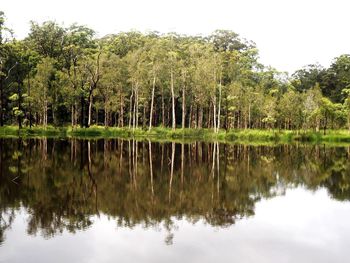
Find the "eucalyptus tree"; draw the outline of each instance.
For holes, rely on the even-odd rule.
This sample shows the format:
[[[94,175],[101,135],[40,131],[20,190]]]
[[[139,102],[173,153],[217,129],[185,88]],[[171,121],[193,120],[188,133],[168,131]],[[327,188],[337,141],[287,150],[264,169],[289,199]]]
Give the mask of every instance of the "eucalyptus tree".
[[[127,54],[126,58],[128,62],[129,81],[131,85],[130,105],[129,120],[129,129],[132,125],[133,130],[138,127],[139,119],[139,110],[140,94],[140,90],[146,86],[147,86],[147,71],[144,66],[145,60],[145,51],[141,48]]]
[[[44,57],[38,64],[36,68],[36,72],[35,76],[32,81],[31,90],[32,94],[33,104],[40,108],[41,113],[40,122],[45,128],[48,123],[48,106],[51,101],[52,103],[52,96],[50,96],[50,92],[53,84],[54,86],[55,84],[53,81],[55,74],[55,59],[48,57]]]
[[[8,58],[8,64],[13,65],[11,68],[11,74],[8,79],[11,83],[10,95],[9,99],[12,103],[12,110],[13,116],[17,119],[17,123],[20,129],[21,128],[26,114],[26,110],[28,106],[29,99],[26,91],[24,82],[30,71],[34,63],[30,63],[31,60],[35,60],[35,53],[27,47],[24,42],[16,41],[12,41],[9,45],[10,54]]]
[[[28,36],[26,39],[30,44],[31,48],[37,52],[40,55],[44,57],[49,57],[58,60],[62,57],[63,49],[65,45],[66,37],[66,32],[65,28],[64,28],[53,21],[46,21],[40,24],[31,20],[30,25],[30,31]]]
[[[294,89],[294,87],[290,87],[287,92],[283,94],[278,104],[277,108],[279,120],[280,124],[286,129],[298,129],[302,126],[304,119],[303,109],[304,100],[303,95]]]
[[[167,51],[167,59],[169,64],[170,76],[170,88],[171,94],[172,116],[172,129],[175,130],[176,128],[176,121],[175,100],[175,80],[177,73],[179,60],[178,43],[179,39],[180,39],[178,35],[174,33],[169,33],[167,36],[167,41],[166,45]]]
[[[99,45],[98,49],[95,54],[92,54],[87,62],[86,67],[87,70],[89,74],[88,96],[88,121],[87,125],[88,127],[91,125],[92,119],[93,95],[93,93],[95,89],[96,89],[101,77],[100,64],[100,59],[102,51],[100,46]]]
[[[127,84],[127,77],[124,60],[119,57],[113,53],[106,52],[101,55],[101,79],[99,84],[97,88],[97,92],[96,97],[102,99],[103,106],[104,112],[104,125],[108,127],[109,113],[113,110],[118,112],[118,126],[122,127],[124,124],[124,106],[125,88]]]
[[[63,40],[64,45],[62,51],[64,59],[64,63],[63,70],[66,74],[71,84],[72,93],[74,98],[74,102],[71,106],[72,126],[77,125],[77,114],[78,108],[77,101],[80,96],[81,112],[81,126],[85,125],[84,107],[85,101],[87,81],[87,63],[88,57],[96,46],[94,38],[94,32],[92,29],[74,24],[67,28]]]
[[[183,130],[186,125],[186,99],[186,92],[189,96],[190,93],[185,90],[191,88],[192,82],[193,73],[195,69],[192,56],[191,58],[191,46],[199,41],[198,39],[193,37],[182,37],[181,41],[179,45],[179,59],[180,57],[179,66],[180,70],[179,75],[180,73],[181,93],[182,111],[181,126]]]
[[[6,27],[5,22],[5,16],[4,12],[0,11],[0,126],[4,126],[4,112],[7,106],[6,99],[7,95],[5,89],[6,81],[10,76],[11,72],[15,66],[17,62],[13,62],[14,64],[9,63],[8,59],[10,55],[10,47],[9,43],[12,38],[12,31]]]
[[[320,88],[318,84],[315,85],[315,86],[310,89],[305,93],[304,108],[305,120],[304,125],[304,129],[308,127],[313,127],[318,132],[320,129],[320,121],[321,117],[320,106],[322,98],[322,96]]]
[[[217,132],[222,128],[277,128],[298,129],[343,127],[347,121],[350,130],[350,109],[349,104],[350,74],[350,62],[349,55],[342,55],[335,59],[329,68],[323,68],[318,65],[311,65],[295,72],[290,79],[286,74],[262,65],[258,62],[258,50],[253,42],[245,40],[233,31],[219,29],[207,37],[179,35],[175,33],[162,35],[156,32],[141,33],[137,31],[123,32],[97,39],[92,29],[75,24],[65,28],[52,21],[41,23],[31,22],[30,34],[24,40],[18,41],[11,39],[11,33],[5,26],[4,14],[0,11],[0,125],[17,122],[19,126],[28,121],[32,127],[32,119],[45,126],[51,123],[55,125],[64,124],[70,121],[72,126],[88,126],[99,122],[99,115],[103,110],[105,126],[114,125],[123,126],[126,121],[134,130],[141,123],[150,130],[155,125],[161,125],[175,129],[181,121],[181,127],[210,128]]]
[[[146,43],[145,49],[146,55],[146,61],[145,63],[147,67],[149,77],[151,80],[151,99],[149,115],[149,130],[152,128],[154,111],[155,90],[156,88],[157,82],[159,82],[159,77],[161,69],[165,65],[166,51],[164,48],[164,41],[158,37],[156,38],[150,38]]]
[[[216,86],[214,73],[216,69],[214,63],[212,50],[205,45],[201,43],[196,43],[190,46],[191,55],[194,66],[194,70],[192,80],[192,90],[195,104],[191,105],[189,118],[194,128],[202,128],[203,116],[203,109],[204,105],[213,104],[213,98],[215,98],[215,90]],[[193,110],[193,105],[195,107]]]
[[[350,88],[348,89],[343,89],[342,94],[343,92],[343,96],[344,94],[346,98],[344,101],[343,107],[345,112],[347,116],[347,122],[349,132],[350,130]]]
[[[326,71],[323,77],[323,81],[319,84],[322,91],[323,95],[329,98],[334,102],[343,103],[347,96],[346,94],[342,92],[345,89],[350,89],[350,54],[344,54],[334,59],[331,65]]]
[[[302,92],[306,91],[312,88],[318,83],[319,85],[323,82],[324,74],[326,73],[326,69],[321,66],[322,65],[316,64],[310,64],[300,69],[295,71],[292,75],[291,81],[292,85],[296,88],[297,91]]]

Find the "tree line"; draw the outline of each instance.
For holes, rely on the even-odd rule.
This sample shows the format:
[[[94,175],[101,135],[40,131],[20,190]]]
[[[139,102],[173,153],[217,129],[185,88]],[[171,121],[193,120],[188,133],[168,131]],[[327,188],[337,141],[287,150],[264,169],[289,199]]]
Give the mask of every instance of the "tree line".
[[[231,30],[218,30],[207,36],[188,36],[175,33],[161,34],[157,32],[142,33],[137,31],[123,32],[98,38],[93,30],[85,26],[76,24],[64,27],[53,21],[41,23],[32,22],[28,36],[22,40],[15,39],[11,30],[6,27],[4,13],[0,11],[0,126],[11,125],[25,126],[42,125],[85,127],[97,125],[150,129],[155,126],[178,128],[209,128],[217,132],[221,129],[289,129],[298,130],[305,129],[350,128],[350,55],[342,55],[336,58],[328,69],[317,65],[310,65],[299,70],[290,76],[260,63],[258,50],[254,42],[242,38]]]

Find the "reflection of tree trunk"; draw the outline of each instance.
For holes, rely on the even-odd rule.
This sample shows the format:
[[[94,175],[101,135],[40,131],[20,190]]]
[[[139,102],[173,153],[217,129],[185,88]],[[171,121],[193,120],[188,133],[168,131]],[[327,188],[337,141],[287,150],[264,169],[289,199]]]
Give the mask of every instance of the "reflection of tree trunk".
[[[103,164],[105,169],[107,168],[108,160],[107,156],[108,150],[108,142],[105,138],[103,141],[104,148],[103,153]]]
[[[138,145],[136,141],[134,140],[133,139],[132,146],[133,144],[132,151],[132,160],[133,166],[132,164],[133,170],[133,183],[136,190],[137,184],[136,178],[137,176],[137,169],[138,149]]]
[[[91,165],[92,167],[91,160],[91,146],[90,141],[86,142],[88,143],[88,168],[90,172],[91,170]]]
[[[191,169],[192,165],[191,150],[191,144],[188,144],[188,165]]]
[[[3,148],[4,142],[2,138],[0,138],[0,178],[2,178],[3,174],[3,154],[4,150]]]
[[[98,206],[98,201],[97,188],[97,184],[94,178],[93,179],[92,171],[92,167],[91,150],[91,145],[90,141],[87,142],[88,146],[88,150],[87,148],[88,156],[88,175],[92,183],[91,190],[94,193],[95,197],[95,210],[97,215],[99,215]]]
[[[248,177],[250,174],[250,156],[249,152],[250,146],[248,146],[247,155],[247,169]]]
[[[132,141],[128,140],[128,149],[129,165],[129,171],[130,181],[132,181],[132,155],[131,142]]]
[[[164,159],[164,144],[162,144],[161,147],[161,175],[163,173],[163,169]]]
[[[217,189],[218,197],[218,201],[220,201],[219,197],[220,191],[220,173],[219,158],[220,153],[219,150],[219,143],[217,142],[216,141],[217,153],[216,159],[217,163]]]
[[[175,142],[172,142],[172,146],[171,163],[171,170],[170,174],[169,191],[169,204],[171,200],[172,186],[173,179],[174,167],[175,150]]]
[[[215,174],[215,161],[216,157],[215,159],[216,153],[216,143],[214,142],[213,148],[212,163],[212,170],[211,168],[212,172],[212,177],[214,180]]]
[[[203,156],[203,143],[199,141],[197,142],[198,148],[198,158],[200,163],[202,162]]]
[[[184,178],[184,143],[182,143],[181,146],[181,183],[183,186]]]
[[[70,156],[71,162],[73,162],[74,152],[74,144],[73,143],[74,139],[71,139],[70,142],[70,147],[71,145],[70,149],[71,147],[70,152]]]
[[[42,157],[45,162],[47,159],[47,138],[43,138],[42,141]]]
[[[151,187],[152,199],[154,195],[153,177],[153,173],[152,160],[152,151],[151,144],[150,140],[148,141],[149,147],[149,165],[150,171],[151,183]]]
[[[123,160],[123,144],[124,140],[121,140],[119,144],[120,145],[120,149],[119,151],[120,155],[119,164],[119,175],[121,175],[121,172]]]

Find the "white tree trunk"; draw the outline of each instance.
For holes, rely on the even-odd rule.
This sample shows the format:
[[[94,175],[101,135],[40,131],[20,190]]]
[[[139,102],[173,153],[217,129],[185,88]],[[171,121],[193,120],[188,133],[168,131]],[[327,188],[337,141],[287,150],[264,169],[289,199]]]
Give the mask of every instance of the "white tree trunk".
[[[172,104],[172,129],[175,130],[176,128],[176,124],[175,107],[175,101],[174,86],[174,82],[173,71],[171,68],[171,88]]]
[[[152,90],[151,105],[149,120],[149,129],[150,131],[152,127],[153,111],[154,97],[155,89],[156,77],[154,74],[153,83]]]

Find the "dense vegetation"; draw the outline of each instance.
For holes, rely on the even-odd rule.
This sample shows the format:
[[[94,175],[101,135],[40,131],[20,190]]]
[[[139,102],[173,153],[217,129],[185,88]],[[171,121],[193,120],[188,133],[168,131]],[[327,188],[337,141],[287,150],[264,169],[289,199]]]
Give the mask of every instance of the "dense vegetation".
[[[259,63],[258,58],[258,51],[254,43],[241,38],[232,31],[218,30],[208,37],[179,35],[175,33],[161,34],[156,32],[142,33],[134,31],[96,38],[93,30],[84,26],[74,24],[66,28],[54,22],[50,21],[39,24],[32,21],[29,35],[23,40],[13,39],[11,30],[5,27],[5,15],[0,11],[0,126],[11,125],[25,126],[44,125],[86,127],[97,125],[150,129],[154,126],[177,128],[208,128],[216,132],[220,129],[269,129],[274,128],[295,130],[308,129],[321,130],[350,127],[350,55],[343,55],[335,59],[329,68],[323,68],[318,65],[311,65],[295,72],[291,77]]]

